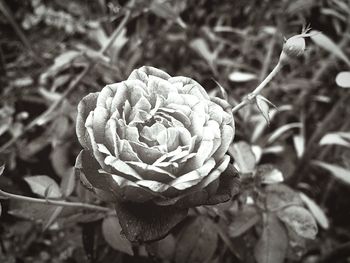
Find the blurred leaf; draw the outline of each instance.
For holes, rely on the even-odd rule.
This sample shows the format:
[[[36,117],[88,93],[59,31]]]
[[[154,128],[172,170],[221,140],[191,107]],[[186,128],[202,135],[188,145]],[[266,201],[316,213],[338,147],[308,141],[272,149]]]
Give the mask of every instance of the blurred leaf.
[[[214,224],[210,218],[204,216],[200,216],[189,222],[182,230],[180,235],[177,241],[175,253],[175,263],[184,263],[188,262],[195,263],[210,262],[213,256],[217,246],[218,236],[216,228]]]
[[[217,58],[217,56],[216,52],[212,52],[209,48],[209,47],[206,41],[202,38],[198,38],[193,40],[190,42],[190,47],[195,51],[203,58],[205,59],[208,64],[211,68],[214,68],[214,65]]]
[[[314,164],[325,169],[338,179],[345,183],[350,184],[350,170],[344,168],[336,165],[330,164],[324,162],[318,161],[314,161],[313,164]]]
[[[341,49],[339,48],[337,44],[333,42],[334,41],[321,32],[315,31],[311,31],[310,33],[310,37],[317,45],[334,55],[338,58],[342,60],[350,67],[350,61],[349,59]]]
[[[293,138],[294,147],[296,151],[298,159],[299,158],[301,158],[304,152],[305,148],[305,138],[301,135],[294,135]]]
[[[286,231],[284,227],[280,222],[277,217],[273,214],[268,213],[264,221],[263,230],[261,235],[255,247],[254,252],[255,258],[258,263],[283,263],[287,252],[288,244],[288,239]]]
[[[322,138],[319,143],[321,145],[338,145],[348,147],[350,147],[350,142],[348,141],[350,139],[350,132],[347,133],[343,132],[335,132],[333,133],[329,133],[322,137]],[[349,139],[347,140],[345,139]]]
[[[67,174],[71,170],[72,166],[70,163],[69,156],[69,151],[71,146],[69,142],[68,143],[55,145],[55,146],[52,150],[50,156],[51,163],[54,169],[54,170],[59,177],[64,178]]]
[[[74,168],[72,166],[70,169],[66,171],[67,173],[63,176],[60,187],[62,193],[64,197],[68,197],[69,196],[73,193],[75,186],[76,181],[76,177],[74,172]]]
[[[257,171],[255,176],[257,177],[262,184],[274,184],[279,183],[284,181],[283,175],[281,171],[274,167],[274,165],[268,164],[258,165]]]
[[[337,85],[343,88],[350,88],[350,72],[348,71],[344,72],[342,72],[338,73],[335,80]]]
[[[257,209],[253,206],[249,205],[245,205],[241,210],[238,210],[229,226],[229,229],[228,229],[230,237],[234,238],[239,236],[243,234],[260,221],[261,217]]]
[[[50,198],[58,198],[62,197],[62,194],[58,185],[53,179],[45,175],[39,175],[35,176],[29,176],[24,178],[24,179],[29,185],[32,191],[36,194],[41,196],[45,196],[45,191],[49,188],[50,190],[47,197]]]
[[[270,185],[266,187],[266,208],[270,211],[277,211],[291,205],[301,205],[303,204],[301,199],[299,195],[292,189],[286,185],[282,184],[273,184],[275,185]]]
[[[231,154],[234,159],[237,165],[240,173],[251,173],[255,170],[256,162],[255,156],[249,144],[243,141],[238,141],[240,142],[234,143],[232,144],[229,149],[229,153]]]
[[[86,223],[82,224],[82,239],[84,250],[88,259],[91,263],[95,262],[96,250],[95,244],[96,228],[96,222],[89,222],[91,223]]]
[[[146,248],[150,255],[155,256],[160,259],[167,261],[166,260],[170,262],[174,257],[174,256],[176,241],[173,235],[169,234],[165,238],[155,242],[150,243]]]
[[[56,207],[54,211],[53,211],[51,215],[43,227],[43,229],[44,231],[51,226],[54,221],[58,218],[61,213],[63,209],[63,207],[61,206],[57,207]]]
[[[113,248],[129,255],[133,255],[134,253],[133,252],[131,243],[121,234],[122,230],[117,217],[115,216],[109,216],[104,219],[102,225],[102,232],[105,239],[108,244]]]
[[[235,71],[231,73],[230,73],[228,77],[230,81],[235,82],[246,82],[251,81],[257,78],[258,77],[254,74],[245,72]]]
[[[257,95],[256,98],[256,104],[258,109],[266,121],[268,125],[269,123],[270,125],[270,119],[269,112],[270,108],[268,103],[266,101],[261,95]]]
[[[302,126],[302,124],[298,122],[296,123],[292,123],[286,124],[280,127],[273,132],[268,139],[268,143],[270,144],[272,143],[283,134],[288,131],[294,128],[301,128]]]
[[[327,217],[321,208],[319,207],[317,203],[306,195],[304,193],[300,192],[299,194],[302,200],[306,205],[311,212],[315,218],[316,220],[322,228],[327,229],[329,228],[329,222]]]
[[[0,177],[2,175],[5,169],[5,164],[2,164],[0,167]]]
[[[169,20],[178,23],[182,28],[186,29],[187,27],[186,25],[179,15],[175,10],[175,8],[170,5],[167,0],[153,0],[150,6],[150,10],[156,15],[167,20]]]
[[[304,208],[300,206],[290,206],[286,208],[277,212],[278,217],[287,225],[299,235],[302,237],[310,239],[314,239],[318,231],[316,222],[314,218],[309,211]]]

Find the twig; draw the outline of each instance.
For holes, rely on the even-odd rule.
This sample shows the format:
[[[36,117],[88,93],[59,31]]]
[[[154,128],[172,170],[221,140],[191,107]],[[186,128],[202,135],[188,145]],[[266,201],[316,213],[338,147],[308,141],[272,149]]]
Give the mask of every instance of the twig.
[[[95,210],[103,212],[110,212],[111,210],[109,208],[90,204],[77,202],[69,202],[61,200],[56,200],[46,199],[36,198],[19,195],[14,194],[6,192],[2,190],[0,190],[0,195],[7,198],[36,203],[46,204],[53,205],[69,207],[83,208],[84,209]]]
[[[280,62],[278,62],[274,69],[270,72],[270,73],[260,84],[254,91],[249,94],[248,94],[247,98],[242,101],[232,109],[232,113],[235,113],[243,107],[251,102],[256,96],[260,94],[260,93],[263,89],[277,74],[283,66],[284,65]]]
[[[97,63],[97,61],[91,61],[87,67],[72,81],[67,89],[63,93],[59,99],[57,100],[43,113],[30,122],[27,126],[25,126],[22,132],[16,136],[11,138],[9,141],[0,147],[0,153],[1,153],[11,146],[21,137],[34,127],[37,125],[41,125],[45,124],[48,120],[47,116],[53,112],[63,101],[74,89],[81,81],[93,68]],[[127,10],[125,15],[118,27],[114,32],[110,38],[108,43],[104,47],[103,46],[99,52],[102,55],[110,48],[115,40],[122,31],[122,30],[129,19],[131,14],[131,10]]]

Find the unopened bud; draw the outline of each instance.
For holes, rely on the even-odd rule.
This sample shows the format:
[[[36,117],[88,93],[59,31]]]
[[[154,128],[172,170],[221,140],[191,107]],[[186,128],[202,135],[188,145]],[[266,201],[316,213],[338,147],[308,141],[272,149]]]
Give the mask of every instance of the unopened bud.
[[[284,43],[282,52],[280,58],[281,62],[285,62],[288,58],[294,58],[299,56],[303,54],[305,50],[306,44],[305,45],[305,40],[303,35],[296,35],[290,38]]]

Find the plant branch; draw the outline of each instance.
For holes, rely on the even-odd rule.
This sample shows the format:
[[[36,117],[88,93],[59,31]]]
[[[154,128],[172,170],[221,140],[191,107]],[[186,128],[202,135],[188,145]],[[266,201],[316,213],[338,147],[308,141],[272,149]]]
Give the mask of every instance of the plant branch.
[[[81,208],[86,209],[99,211],[104,212],[110,212],[111,210],[109,208],[90,204],[86,203],[74,202],[69,202],[61,200],[54,200],[38,198],[29,197],[10,193],[0,190],[0,194],[1,196],[22,201],[26,201],[36,203],[46,204],[53,205],[71,207]]]
[[[247,98],[242,101],[232,109],[232,113],[235,113],[243,107],[251,102],[256,96],[260,94],[263,89],[277,74],[281,69],[283,66],[284,65],[280,62],[277,63],[277,64],[267,77],[263,80],[255,90],[248,94]]]

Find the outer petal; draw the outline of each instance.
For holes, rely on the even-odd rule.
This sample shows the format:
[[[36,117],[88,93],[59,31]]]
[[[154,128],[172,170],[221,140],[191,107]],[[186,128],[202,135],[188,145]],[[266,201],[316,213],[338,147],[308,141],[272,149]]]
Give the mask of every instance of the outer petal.
[[[135,79],[140,80],[145,83],[149,82],[148,81],[148,76],[152,75],[163,79],[166,80],[168,80],[171,76],[167,73],[159,69],[149,66],[144,66],[140,68],[133,71],[132,72],[129,77],[128,80]]]
[[[98,92],[96,93],[91,93],[86,96],[82,99],[78,105],[78,113],[76,123],[76,131],[78,139],[83,148],[92,150],[90,141],[89,136],[85,127],[85,123],[89,113],[95,109],[97,100],[99,94]]]

